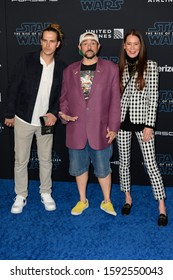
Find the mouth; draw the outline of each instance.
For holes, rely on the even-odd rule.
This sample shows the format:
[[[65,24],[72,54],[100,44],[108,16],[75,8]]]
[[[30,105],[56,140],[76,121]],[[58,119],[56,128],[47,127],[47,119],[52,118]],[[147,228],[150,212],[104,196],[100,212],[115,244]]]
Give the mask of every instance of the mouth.
[[[134,53],[129,52],[128,55],[133,57],[137,56],[137,52],[132,52]]]

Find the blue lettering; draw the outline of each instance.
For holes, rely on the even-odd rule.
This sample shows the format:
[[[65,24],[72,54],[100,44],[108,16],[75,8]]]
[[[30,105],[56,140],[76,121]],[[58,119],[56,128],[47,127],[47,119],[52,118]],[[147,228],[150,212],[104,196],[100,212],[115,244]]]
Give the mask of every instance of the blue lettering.
[[[173,45],[173,22],[155,22],[154,24],[154,28],[149,28],[147,34],[148,34],[149,42],[150,40],[150,45]]]
[[[17,38],[19,45],[39,45],[40,43],[40,38],[42,30],[47,26],[48,26],[49,23],[22,23],[20,28],[17,28],[15,34]]]
[[[123,3],[124,5],[124,0],[81,0],[81,5],[83,10],[86,11],[94,11],[98,10],[101,11],[116,10],[120,10],[122,5]]]

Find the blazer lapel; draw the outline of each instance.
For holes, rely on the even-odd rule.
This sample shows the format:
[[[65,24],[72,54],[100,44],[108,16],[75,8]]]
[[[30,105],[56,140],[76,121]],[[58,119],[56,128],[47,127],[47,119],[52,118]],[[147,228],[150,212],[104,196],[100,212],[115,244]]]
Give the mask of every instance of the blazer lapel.
[[[79,62],[79,63],[73,70],[74,84],[73,86],[72,84],[72,89],[74,85],[75,89],[76,87],[77,92],[79,92],[79,95],[82,100],[85,101],[84,96],[81,85],[80,72],[81,66],[81,62]]]
[[[122,77],[123,86],[126,86],[127,82],[129,86],[131,84],[133,87],[133,92],[136,88],[136,84],[137,72],[134,73],[136,74],[131,77],[131,80],[130,77],[128,69],[128,65],[126,64],[125,66],[123,78]],[[130,81],[128,80],[130,79]]]
[[[94,78],[92,84],[90,93],[89,98],[90,100],[92,97],[92,96],[97,84],[99,84],[100,80],[100,75],[104,70],[102,66],[102,63],[99,57],[98,60],[95,73],[94,76]]]
[[[126,63],[123,76],[122,80],[123,84],[124,87],[126,84],[127,84],[130,78],[129,71],[128,70],[128,66]]]

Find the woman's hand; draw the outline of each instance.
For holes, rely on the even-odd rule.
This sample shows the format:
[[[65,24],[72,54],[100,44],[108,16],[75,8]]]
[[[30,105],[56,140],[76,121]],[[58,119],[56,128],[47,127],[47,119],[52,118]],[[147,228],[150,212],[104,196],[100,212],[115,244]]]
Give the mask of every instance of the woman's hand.
[[[145,127],[143,131],[143,142],[147,142],[151,140],[153,136],[153,130],[154,129],[150,128]]]

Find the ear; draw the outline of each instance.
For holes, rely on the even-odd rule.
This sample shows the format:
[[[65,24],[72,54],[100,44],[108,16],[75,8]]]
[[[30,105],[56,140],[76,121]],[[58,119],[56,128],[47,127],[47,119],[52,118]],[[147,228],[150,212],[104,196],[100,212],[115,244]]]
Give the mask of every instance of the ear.
[[[61,42],[59,41],[58,40],[56,48],[58,48],[60,46]]]
[[[83,56],[82,50],[81,49],[81,45],[79,43],[78,47],[79,51],[79,55],[82,56]]]

